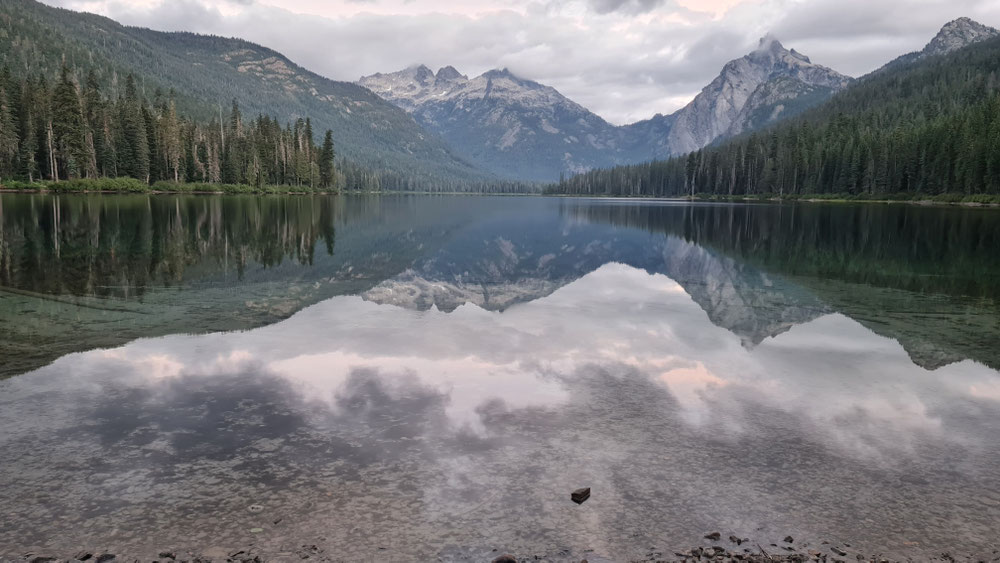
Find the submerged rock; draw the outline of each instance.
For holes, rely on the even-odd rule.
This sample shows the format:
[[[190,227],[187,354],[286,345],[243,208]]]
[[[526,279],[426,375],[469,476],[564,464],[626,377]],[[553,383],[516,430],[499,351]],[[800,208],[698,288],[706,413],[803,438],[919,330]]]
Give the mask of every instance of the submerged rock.
[[[581,504],[589,498],[592,490],[588,487],[575,490],[571,494],[571,500],[577,504]]]

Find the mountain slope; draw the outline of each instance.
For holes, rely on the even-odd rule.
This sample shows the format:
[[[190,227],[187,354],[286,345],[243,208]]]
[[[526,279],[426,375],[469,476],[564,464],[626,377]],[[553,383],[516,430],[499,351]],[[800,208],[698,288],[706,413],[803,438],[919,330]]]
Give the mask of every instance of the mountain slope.
[[[594,171],[559,184],[553,191],[588,194],[670,196],[709,193],[729,196],[771,194],[782,196],[829,194],[884,198],[936,196],[957,201],[964,198],[980,202],[996,200],[1000,191],[1000,88],[995,78],[1000,71],[1000,35],[942,55],[922,57],[909,64],[895,64],[854,82],[827,102],[760,134],[743,135],[680,158],[608,170]]]
[[[909,64],[930,57],[948,54],[971,45],[1000,35],[1000,31],[994,28],[982,24],[966,17],[947,22],[922,50],[903,55],[885,65],[883,69],[898,65]]]
[[[440,134],[460,156],[499,175],[519,179],[554,181],[562,174],[572,174],[617,164],[634,163],[686,153],[714,142],[795,114],[821,103],[850,82],[851,78],[811,62],[806,56],[784,49],[778,41],[767,36],[754,52],[726,64],[721,73],[690,104],[672,115],[662,115],[618,128],[547,86],[515,76],[507,70],[493,70],[471,79],[449,66],[435,72],[423,65],[388,74],[379,73],[361,78],[358,83],[410,113],[425,127]]]
[[[769,36],[761,39],[758,48],[749,54],[726,64],[718,77],[705,87],[692,102],[674,114],[672,127],[656,149],[659,157],[684,154],[703,147],[719,139],[757,128],[820,103],[849,84],[852,79],[823,66],[813,64],[809,58],[793,50],[786,50],[777,39]]]
[[[246,41],[185,33],[166,33],[124,26],[108,18],[46,6],[32,0],[0,0],[0,64],[7,64],[15,74],[55,76],[64,59],[79,75],[93,69],[106,89],[113,93],[123,91],[125,74],[134,73],[147,98],[155,98],[157,91],[177,90],[179,110],[198,119],[209,119],[236,99],[247,115],[272,115],[284,122],[307,116],[312,119],[315,130],[333,129],[339,155],[373,168],[409,173],[418,178],[480,179],[486,175],[454,155],[443,141],[422,129],[409,115],[355,84],[329,80],[294,64],[280,53]]]
[[[553,88],[520,78],[507,70],[493,70],[471,79],[449,66],[434,73],[428,67],[422,65],[391,73],[362,77],[358,83],[412,114],[419,123],[441,135],[459,155],[499,175],[524,180],[555,180],[561,172],[574,173],[623,161],[621,131],[585,108],[568,99]]]

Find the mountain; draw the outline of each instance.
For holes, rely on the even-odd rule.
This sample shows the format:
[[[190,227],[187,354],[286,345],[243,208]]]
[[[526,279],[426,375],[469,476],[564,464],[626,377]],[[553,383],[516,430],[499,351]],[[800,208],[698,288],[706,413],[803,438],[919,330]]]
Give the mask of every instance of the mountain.
[[[91,69],[96,72],[103,89],[116,97],[123,92],[126,74],[134,74],[144,96],[152,100],[160,93],[176,90],[178,109],[184,114],[203,121],[220,115],[235,98],[246,116],[272,115],[282,123],[309,116],[315,131],[333,130],[338,154],[364,166],[406,174],[416,179],[478,180],[488,176],[456,156],[440,138],[424,130],[406,113],[356,84],[330,80],[300,67],[278,52],[243,40],[184,33],[166,33],[121,25],[105,17],[46,6],[32,0],[0,0],[0,65],[8,65],[15,75],[56,77],[64,59],[80,79]]]
[[[420,65],[396,72],[362,77],[357,83],[412,114],[419,123],[443,137],[460,156],[500,176],[523,180],[556,180],[561,173],[575,173],[630,160],[622,155],[623,131],[568,98],[553,88],[517,76],[508,70],[492,70],[471,79],[449,65],[434,73],[428,66]]]
[[[794,118],[768,128],[766,134],[740,135],[684,157],[614,169],[592,171],[552,187],[552,192],[609,195],[676,196],[697,193],[726,196],[841,197],[872,199],[920,198],[981,203],[1000,201],[1000,166],[995,139],[1000,128],[1000,89],[995,78],[1000,71],[1000,35],[942,55],[916,57],[910,64],[895,63],[853,82],[828,100]],[[967,24],[950,24],[931,44],[929,53],[955,43],[955,30]],[[673,126],[672,135],[691,122],[679,115]],[[705,108],[731,109],[721,103]]]
[[[947,22],[922,50],[905,54],[895,59],[880,69],[876,73],[896,66],[910,64],[929,57],[945,55],[974,44],[1000,35],[1000,31],[992,27],[986,26],[967,17],[963,17]]]
[[[966,17],[962,17],[945,24],[935,37],[929,42],[921,52],[922,57],[947,54],[975,43],[995,37],[1000,33],[997,29],[976,22]]]
[[[660,157],[685,154],[703,147],[721,138],[726,138],[800,112],[825,101],[834,93],[846,87],[853,79],[828,68],[812,63],[809,58],[793,50],[786,50],[777,39],[767,36],[760,40],[758,48],[746,56],[728,62],[717,77],[700,92],[692,102],[674,114],[672,126],[666,136],[662,138],[656,150]]]
[[[361,78],[358,83],[412,114],[419,123],[442,136],[460,156],[500,176],[526,180],[552,181],[564,174],[569,175],[618,164],[641,162],[690,152],[718,140],[754,129],[821,103],[853,80],[828,68],[813,64],[805,55],[785,49],[777,40],[766,36],[754,52],[726,64],[721,73],[691,103],[672,115],[662,115],[618,128],[550,87],[517,76],[507,70],[493,70],[471,79],[449,66],[434,72],[424,64],[388,74],[379,73]]]

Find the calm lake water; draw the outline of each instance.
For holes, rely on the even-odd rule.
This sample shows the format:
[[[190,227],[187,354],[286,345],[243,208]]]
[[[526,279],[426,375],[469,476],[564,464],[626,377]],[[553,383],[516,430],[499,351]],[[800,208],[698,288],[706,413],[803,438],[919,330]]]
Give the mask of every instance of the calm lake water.
[[[1000,540],[1000,210],[889,205],[696,205],[642,201],[438,196],[328,197],[50,196],[6,194],[0,202],[0,559],[34,553],[68,557],[83,547],[148,560],[164,549],[220,555],[252,545],[271,558],[299,558],[305,545],[345,561],[490,560],[499,551],[558,560],[629,560],[703,544],[707,532],[749,537],[765,546],[788,535],[817,547],[824,539],[849,551],[920,560],[945,552],[991,559]],[[570,491],[589,485],[593,497],[580,506],[569,501]]]

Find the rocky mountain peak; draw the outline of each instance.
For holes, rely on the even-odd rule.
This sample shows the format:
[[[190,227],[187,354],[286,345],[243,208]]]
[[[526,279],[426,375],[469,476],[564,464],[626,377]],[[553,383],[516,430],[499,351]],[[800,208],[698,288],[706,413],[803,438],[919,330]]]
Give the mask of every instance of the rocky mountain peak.
[[[798,52],[794,48],[789,51],[790,55],[808,64],[811,64],[811,61],[809,57]]]
[[[621,162],[619,158],[622,133],[611,124],[564,96],[553,88],[519,76],[506,68],[493,69],[471,79],[447,65],[431,78],[423,79],[429,74],[419,67],[388,74],[377,74],[361,78],[358,83],[412,114],[415,120],[448,141],[458,154],[492,172],[521,179],[553,181],[562,173],[580,172],[597,166],[609,166]]]
[[[852,79],[826,67],[812,63],[806,56],[793,50],[787,50],[775,36],[769,34],[761,38],[756,49],[743,57],[727,62],[720,74],[689,104],[677,112],[663,151],[664,156],[682,154],[704,147],[719,137],[737,134],[757,123],[775,120],[794,104],[796,99],[808,95],[812,99],[819,99],[845,87]]]
[[[462,74],[451,65],[440,68],[436,74],[436,81],[449,81],[463,79],[467,81],[468,77]]]
[[[412,68],[414,80],[422,85],[426,85],[432,83],[434,78],[434,74],[432,70],[425,65],[422,64]]]
[[[997,29],[981,24],[967,17],[962,17],[946,23],[937,34],[925,47],[921,53],[924,56],[929,56],[945,54],[965,47],[974,43],[994,37],[1000,34]]]
[[[503,68],[495,69],[490,70],[484,73],[482,76],[488,79],[508,78],[517,81],[522,81],[518,77],[511,72],[508,68],[504,67]]]
[[[758,43],[757,51],[762,51],[779,52],[785,50],[780,41],[771,33],[767,33],[765,36],[761,37]]]

